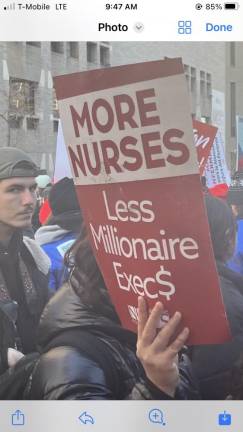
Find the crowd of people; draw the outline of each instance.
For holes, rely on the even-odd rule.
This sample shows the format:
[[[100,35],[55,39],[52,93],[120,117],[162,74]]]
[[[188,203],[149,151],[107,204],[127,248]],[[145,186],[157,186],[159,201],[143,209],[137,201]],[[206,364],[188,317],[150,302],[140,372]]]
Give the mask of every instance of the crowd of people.
[[[101,399],[159,399],[243,399],[243,365],[242,361],[243,341],[243,272],[238,265],[243,244],[242,235],[239,236],[236,249],[237,227],[241,233],[242,223],[240,208],[234,209],[223,200],[211,196],[204,184],[204,196],[214,254],[225,308],[232,335],[231,342],[215,345],[186,346],[191,328],[180,328],[184,311],[177,311],[159,331],[158,325],[164,306],[158,301],[150,312],[144,297],[138,297],[138,325],[137,334],[123,328],[113,305],[90,245],[72,179],[64,178],[53,185],[47,174],[43,177],[35,164],[28,155],[19,149],[8,147],[0,150],[0,399],[50,400]],[[42,209],[42,220],[40,225],[39,214]]]

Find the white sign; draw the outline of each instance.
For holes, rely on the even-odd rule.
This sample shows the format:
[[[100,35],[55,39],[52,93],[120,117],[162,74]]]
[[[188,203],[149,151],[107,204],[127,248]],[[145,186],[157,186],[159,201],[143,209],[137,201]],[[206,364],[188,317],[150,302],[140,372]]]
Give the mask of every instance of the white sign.
[[[65,177],[67,177],[72,178],[72,174],[71,172],[69,159],[68,157],[62,130],[61,122],[59,121],[57,140],[56,151],[55,167],[54,174],[54,183],[58,182],[60,180]]]
[[[212,90],[212,124],[218,127],[222,137],[222,142],[224,146],[225,144],[225,95],[224,93],[217,90]]]
[[[208,188],[211,188],[219,184],[225,184],[230,185],[231,180],[230,179],[230,175],[226,163],[224,151],[224,147],[221,133],[218,131],[214,141],[205,169],[204,174],[206,178]]]
[[[176,107],[174,101],[187,100],[187,89],[184,84],[184,75],[179,75],[133,83],[126,86],[115,87],[59,100],[59,107],[61,118],[66,120],[64,131],[67,142],[72,144],[69,148],[69,154],[74,166],[79,167],[73,174],[76,184],[101,184],[133,181],[138,180],[137,170],[141,167],[139,180],[172,177],[198,173],[198,164],[195,150],[189,153],[185,143],[193,143],[193,137],[191,120],[187,115],[186,110],[182,110],[180,102]],[[156,110],[161,113],[163,120],[161,124],[158,115],[156,117]],[[149,159],[153,161],[153,169],[148,169]],[[121,111],[125,107],[129,110],[124,121],[125,114]],[[158,124],[157,132],[153,124]],[[127,128],[126,135],[124,129],[124,123]],[[182,162],[186,160],[182,170]],[[147,108],[149,113],[144,112]]]

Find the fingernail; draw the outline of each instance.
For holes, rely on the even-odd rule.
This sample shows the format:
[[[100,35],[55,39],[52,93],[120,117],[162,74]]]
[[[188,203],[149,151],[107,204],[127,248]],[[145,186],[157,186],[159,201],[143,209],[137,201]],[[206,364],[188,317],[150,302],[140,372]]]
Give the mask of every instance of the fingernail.
[[[181,314],[179,311],[176,311],[174,315],[174,317],[179,318],[181,318],[182,315]]]

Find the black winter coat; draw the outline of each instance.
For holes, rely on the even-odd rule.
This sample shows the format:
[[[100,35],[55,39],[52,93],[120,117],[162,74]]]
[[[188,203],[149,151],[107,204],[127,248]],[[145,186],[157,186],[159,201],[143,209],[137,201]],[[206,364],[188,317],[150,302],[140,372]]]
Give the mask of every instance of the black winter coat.
[[[106,309],[106,315],[97,315],[91,307],[84,306],[69,284],[65,284],[55,295],[48,304],[42,316],[39,335],[39,342],[42,354],[31,378],[27,394],[27,399],[77,399],[81,400],[114,399],[171,399],[146,379],[144,371],[135,353],[136,339],[135,334],[122,328],[114,319],[114,313],[109,314]],[[66,344],[53,347],[53,341],[57,338],[61,338],[68,330],[73,337],[74,331],[77,338],[92,336],[92,344],[95,345],[94,338],[98,338],[99,343],[90,350],[99,350],[99,356],[104,363],[106,355],[108,365],[105,367],[106,371],[102,367],[102,362],[94,360],[87,350],[82,350],[82,343],[78,342],[79,348]],[[189,370],[189,366],[185,364],[185,357],[181,362],[181,381],[176,394],[177,398],[189,398],[194,399],[198,398],[198,393]],[[107,369],[113,373],[114,382],[107,382]],[[105,352],[100,345],[105,346]]]
[[[203,399],[210,400],[225,399],[231,392],[232,369],[243,351],[243,277],[239,274],[233,271],[220,262],[217,262],[218,272],[220,279],[220,285],[227,316],[229,322],[232,335],[232,341],[224,344],[216,345],[205,345],[192,348],[192,362],[194,371],[199,381],[201,394]]]
[[[7,248],[0,243],[0,334],[1,338],[0,345],[0,374],[8,367],[7,358],[7,351],[8,347],[17,348],[25,354],[32,352],[36,349],[36,336],[40,317],[49,298],[48,285],[48,274],[50,263],[48,258],[34,240],[22,236],[22,232],[16,231],[13,236]],[[20,270],[20,262],[24,263],[25,267],[21,272]]]

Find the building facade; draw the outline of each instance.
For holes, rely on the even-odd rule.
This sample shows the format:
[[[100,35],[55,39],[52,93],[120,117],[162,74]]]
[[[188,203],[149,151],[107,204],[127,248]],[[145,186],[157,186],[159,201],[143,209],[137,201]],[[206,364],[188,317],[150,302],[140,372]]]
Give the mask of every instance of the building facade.
[[[243,118],[243,42],[230,42],[226,44],[226,86],[225,90],[227,114],[226,117],[226,146],[228,159],[231,163],[233,167],[235,165],[237,156],[237,141],[243,141],[243,137],[237,136],[237,117],[239,116]]]
[[[0,42],[0,89],[0,146],[11,146],[18,147],[31,154],[35,161],[52,175],[54,164],[59,115],[52,77],[56,75],[60,75],[98,67],[104,67],[108,65],[110,47],[106,43],[80,42]]]

